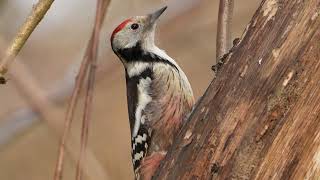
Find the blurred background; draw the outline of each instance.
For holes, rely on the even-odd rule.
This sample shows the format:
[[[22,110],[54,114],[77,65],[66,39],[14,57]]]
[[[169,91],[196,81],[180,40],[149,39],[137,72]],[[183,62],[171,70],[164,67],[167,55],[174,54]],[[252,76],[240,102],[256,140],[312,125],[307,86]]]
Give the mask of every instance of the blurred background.
[[[87,0],[74,0],[62,1],[56,0],[42,22],[33,33],[22,50],[16,62],[11,66],[11,70],[16,72],[10,72],[8,84],[0,87],[0,180],[37,180],[52,179],[57,156],[59,137],[59,130],[52,125],[63,122],[67,103],[93,25],[96,2]],[[176,60],[188,76],[197,99],[201,96],[214,76],[211,67],[215,62],[215,46],[218,0],[113,0],[109,7],[102,32],[99,50],[99,63],[94,100],[93,120],[90,126],[89,145],[91,156],[87,158],[95,159],[88,169],[89,179],[100,180],[98,179],[124,180],[133,178],[130,155],[130,139],[126,100],[126,95],[124,73],[121,63],[111,51],[109,39],[111,31],[122,21],[128,17],[136,15],[143,15],[161,7],[166,4],[170,6],[167,11],[161,18],[156,35],[157,44]],[[0,0],[0,53],[5,49],[31,10],[37,0]],[[261,1],[257,0],[236,0],[233,22],[233,38],[240,37],[245,28]],[[75,171],[75,162],[72,156],[76,157],[78,146],[73,145],[74,150],[68,152],[64,174],[64,180],[74,179]],[[74,137],[80,137],[79,130],[81,123],[81,106],[79,106],[72,130]],[[53,109],[34,104],[32,100],[36,97],[49,99]]]

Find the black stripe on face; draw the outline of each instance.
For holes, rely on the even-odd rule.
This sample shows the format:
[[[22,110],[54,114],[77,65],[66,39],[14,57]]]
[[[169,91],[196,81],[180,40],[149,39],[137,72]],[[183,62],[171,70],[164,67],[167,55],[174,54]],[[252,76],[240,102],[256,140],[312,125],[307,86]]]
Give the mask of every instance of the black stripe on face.
[[[138,42],[135,46],[130,48],[122,49],[117,50],[116,54],[123,59],[128,62],[157,62],[167,64],[171,66],[179,72],[178,68],[171,62],[161,57],[156,54],[142,50],[141,46],[142,45]]]

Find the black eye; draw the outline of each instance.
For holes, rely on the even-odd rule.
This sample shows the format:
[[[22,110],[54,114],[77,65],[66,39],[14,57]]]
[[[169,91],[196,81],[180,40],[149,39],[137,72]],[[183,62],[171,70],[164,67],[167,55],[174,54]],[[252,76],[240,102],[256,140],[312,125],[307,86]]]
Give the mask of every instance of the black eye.
[[[135,23],[131,25],[131,29],[135,30],[139,28],[139,25],[136,23]]]

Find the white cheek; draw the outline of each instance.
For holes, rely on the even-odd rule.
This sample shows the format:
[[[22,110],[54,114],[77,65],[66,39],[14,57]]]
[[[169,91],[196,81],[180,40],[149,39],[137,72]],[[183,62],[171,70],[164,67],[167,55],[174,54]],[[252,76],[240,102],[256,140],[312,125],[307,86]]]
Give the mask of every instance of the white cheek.
[[[140,39],[138,34],[136,33],[132,33],[134,34],[131,34],[126,37],[127,41],[125,45],[121,47],[127,48],[131,48],[135,46],[136,46],[136,45]]]
[[[115,40],[113,41],[115,41],[114,46],[115,44],[117,49],[121,49],[127,45],[129,41],[128,40],[124,34],[123,33],[119,33],[115,36]]]
[[[135,46],[140,39],[139,32],[140,31],[134,31],[130,29],[125,29],[123,32],[119,32],[115,37],[115,43],[118,49],[130,48]]]
[[[136,46],[137,43],[139,39],[131,39],[131,41],[127,43],[124,47],[125,48],[131,48],[135,46]]]

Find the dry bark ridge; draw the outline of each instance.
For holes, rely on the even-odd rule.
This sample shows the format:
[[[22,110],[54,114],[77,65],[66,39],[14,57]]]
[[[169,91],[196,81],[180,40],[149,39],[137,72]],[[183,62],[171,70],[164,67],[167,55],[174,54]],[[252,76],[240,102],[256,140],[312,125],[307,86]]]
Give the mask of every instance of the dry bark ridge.
[[[318,179],[320,175],[320,45],[320,0],[264,0],[255,14],[241,40],[227,58],[227,62],[222,68],[217,77],[212,82],[187,123],[181,131],[154,179]]]

